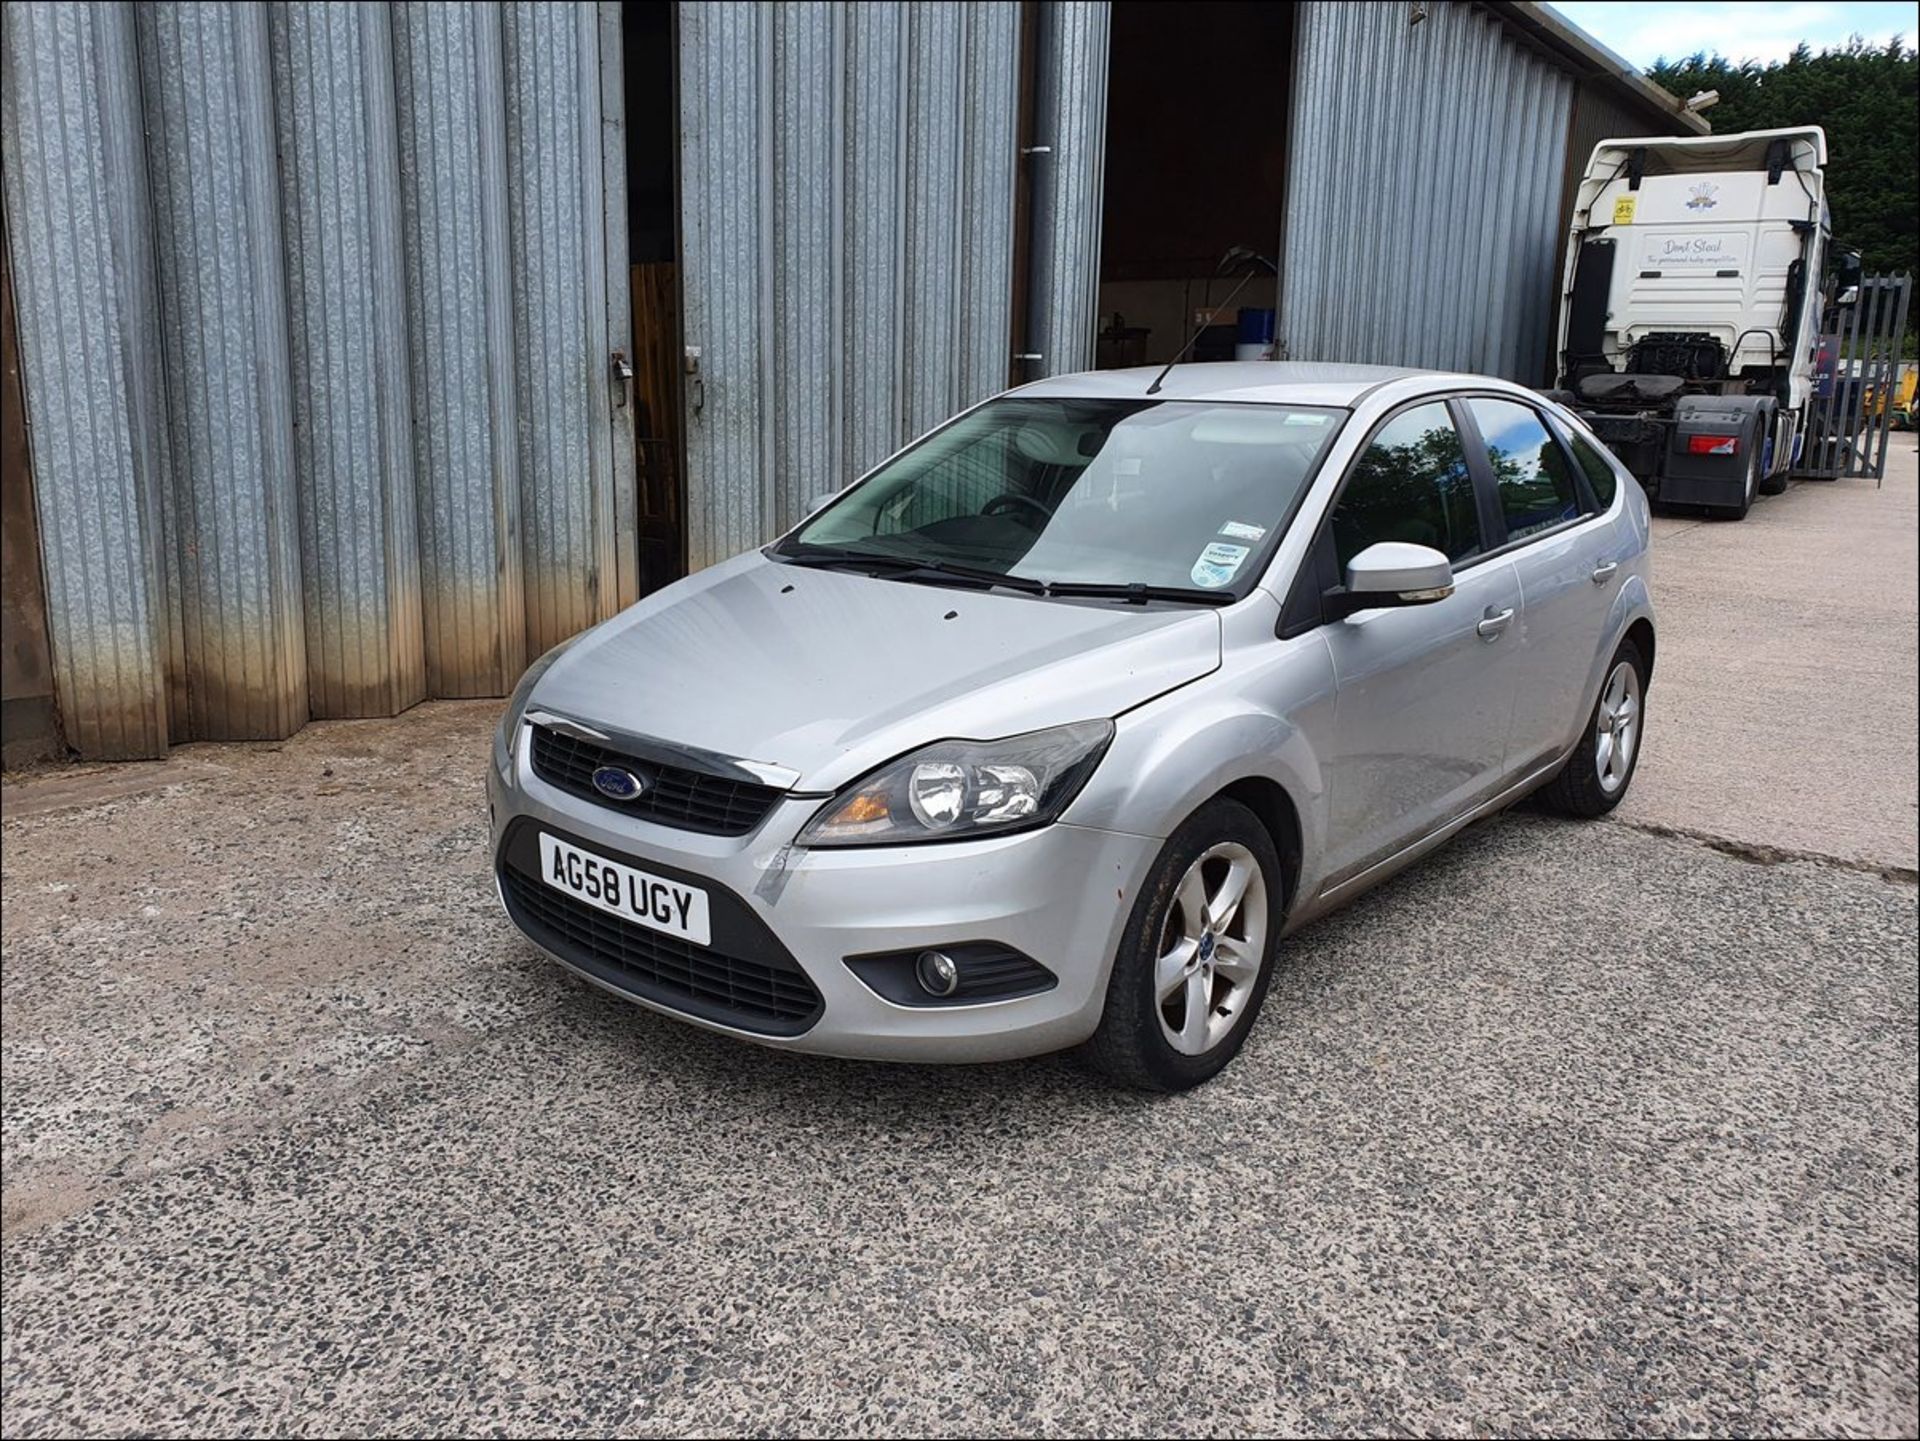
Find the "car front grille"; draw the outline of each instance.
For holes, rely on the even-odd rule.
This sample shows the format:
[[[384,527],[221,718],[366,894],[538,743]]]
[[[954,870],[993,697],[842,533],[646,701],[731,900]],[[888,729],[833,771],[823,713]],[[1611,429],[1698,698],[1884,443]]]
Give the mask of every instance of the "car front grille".
[[[536,724],[533,730],[532,763],[536,776],[554,787],[604,807],[674,828],[728,836],[746,835],[757,827],[784,793],[778,788],[658,763]],[[611,765],[640,778],[644,789],[631,800],[617,800],[602,794],[591,784],[594,771]]]
[[[808,1029],[822,1010],[822,998],[808,977],[783,956],[780,964],[728,954],[629,923],[555,889],[508,862],[500,870],[503,894],[518,925],[543,946],[615,987],[629,993],[712,1021],[766,1034],[791,1035]],[[719,906],[731,899],[714,893],[709,882],[710,901]]]

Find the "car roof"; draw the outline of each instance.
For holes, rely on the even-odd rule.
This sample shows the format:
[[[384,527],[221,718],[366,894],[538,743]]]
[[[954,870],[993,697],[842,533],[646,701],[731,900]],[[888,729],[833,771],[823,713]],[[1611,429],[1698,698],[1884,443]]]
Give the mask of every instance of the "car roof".
[[[1368,392],[1394,380],[1425,379],[1463,387],[1493,385],[1506,388],[1507,383],[1483,377],[1383,366],[1313,362],[1249,362],[1182,363],[1169,370],[1156,399],[1246,402],[1351,407]],[[1151,366],[1051,376],[1020,387],[1011,393],[1026,396],[1093,398],[1141,398],[1162,368]]]

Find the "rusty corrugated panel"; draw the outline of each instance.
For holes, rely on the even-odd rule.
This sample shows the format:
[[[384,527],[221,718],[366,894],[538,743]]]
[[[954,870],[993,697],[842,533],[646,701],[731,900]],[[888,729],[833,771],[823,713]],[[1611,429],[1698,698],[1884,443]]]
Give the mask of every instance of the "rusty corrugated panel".
[[[499,9],[487,4],[403,3],[393,9],[403,248],[405,260],[424,627],[429,694],[442,697],[501,695],[511,688],[525,663],[519,468],[513,362],[512,285],[509,271],[504,77]]]
[[[164,471],[152,287],[152,257],[132,10],[126,4],[8,3],[0,52],[0,143],[42,555],[54,679],[68,743],[84,757],[105,759],[161,756],[167,743],[163,601],[158,573],[159,489]]]
[[[1467,3],[1435,3],[1416,26],[1405,7],[1306,3],[1296,9],[1297,52],[1279,334],[1289,357],[1465,369],[1538,384],[1547,377],[1547,313],[1553,303],[1562,175],[1573,86],[1570,76],[1512,35],[1494,14]]]
[[[603,214],[598,16],[594,3],[514,3],[503,10],[507,179],[527,653],[534,656],[613,613],[617,607],[606,253]]]
[[[1035,144],[1048,150],[1035,158],[1029,340],[1041,358],[1028,371],[1033,377],[1085,370],[1093,365],[1098,297],[1111,10],[1105,0],[1062,0],[1041,7],[1037,31]]]
[[[825,3],[773,6],[681,5],[681,176],[686,342],[701,352],[688,388],[689,564],[697,568],[760,542],[797,521],[808,498],[842,486],[916,434],[1002,386],[1008,367],[1018,9],[974,0],[910,5]]]
[[[271,9],[270,32],[288,287],[295,468],[300,524],[309,687],[315,717],[394,715],[425,697],[425,676],[401,249],[390,18],[385,4],[297,0]]]
[[[265,6],[256,4],[207,5],[156,0],[136,8],[154,224],[171,482],[165,495],[170,593],[177,611],[187,735],[208,740],[288,736],[309,718],[297,516],[294,488],[286,289],[279,214]]]
[[[10,768],[59,755],[63,748],[59,727],[25,416],[9,255],[10,248],[0,233],[0,766]]]

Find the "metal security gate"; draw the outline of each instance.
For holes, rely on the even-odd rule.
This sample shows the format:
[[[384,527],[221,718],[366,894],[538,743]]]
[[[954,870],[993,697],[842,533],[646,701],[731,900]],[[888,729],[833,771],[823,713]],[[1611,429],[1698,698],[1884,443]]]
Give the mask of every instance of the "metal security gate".
[[[1900,349],[1905,333],[1912,277],[1904,274],[1863,278],[1854,304],[1839,309],[1837,325],[1821,338],[1816,357],[1816,381],[1797,476],[1810,479],[1883,478],[1889,432],[1901,370]]]

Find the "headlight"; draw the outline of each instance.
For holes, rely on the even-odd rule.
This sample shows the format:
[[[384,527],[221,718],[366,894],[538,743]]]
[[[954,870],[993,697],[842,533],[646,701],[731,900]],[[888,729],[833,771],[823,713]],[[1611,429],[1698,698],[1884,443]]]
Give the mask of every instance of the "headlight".
[[[553,647],[528,666],[510,696],[495,735],[494,750],[495,764],[503,776],[511,777],[513,744],[535,685],[579,636],[575,636]]]
[[[1035,827],[1055,820],[1092,774],[1115,732],[1111,720],[1069,725],[995,741],[944,740],[890,762],[836,795],[802,828],[796,844],[814,847],[884,845],[973,838]]]

